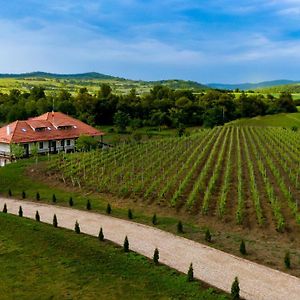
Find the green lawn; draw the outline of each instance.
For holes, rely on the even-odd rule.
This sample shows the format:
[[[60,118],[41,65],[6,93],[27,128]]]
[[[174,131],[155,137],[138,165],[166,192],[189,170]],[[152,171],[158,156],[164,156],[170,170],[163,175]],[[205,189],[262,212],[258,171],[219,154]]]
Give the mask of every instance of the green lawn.
[[[62,229],[56,229],[49,225],[26,219],[0,213],[0,263],[1,267],[0,278],[0,299],[7,299],[143,299],[226,299],[225,294],[217,294],[212,289],[208,289],[199,282],[187,283],[186,276],[163,266],[156,266],[149,260],[135,253],[125,254],[122,249],[108,242],[101,242],[95,238]]]
[[[298,113],[284,113],[273,115],[264,116],[260,116],[252,118],[248,118],[240,119],[228,123],[228,125],[245,126],[267,126],[288,127],[300,127],[300,112]]]

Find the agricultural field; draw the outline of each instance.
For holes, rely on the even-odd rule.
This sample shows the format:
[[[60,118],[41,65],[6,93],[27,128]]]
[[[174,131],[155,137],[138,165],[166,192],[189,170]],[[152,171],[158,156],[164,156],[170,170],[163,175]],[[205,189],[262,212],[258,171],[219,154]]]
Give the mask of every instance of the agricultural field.
[[[229,123],[228,124],[230,127],[231,125],[238,126],[247,126],[268,127],[284,127],[289,128],[296,127],[300,128],[300,113],[282,113],[280,114],[271,115],[263,116],[259,116],[252,118],[245,118],[236,120]],[[299,111],[299,107],[297,107],[298,109]]]
[[[169,207],[195,215],[218,219],[219,221],[238,225],[248,228],[269,228],[281,232],[295,230],[300,226],[300,216],[298,208],[298,201],[300,194],[300,155],[299,134],[292,131],[280,128],[232,127],[227,126],[215,128],[211,130],[201,129],[197,134],[181,138],[170,138],[134,144],[125,144],[110,150],[103,150],[87,153],[78,153],[59,156],[48,165],[49,175],[54,176],[69,185],[93,191],[115,195],[119,197],[135,198],[146,205],[153,204],[162,207]]]

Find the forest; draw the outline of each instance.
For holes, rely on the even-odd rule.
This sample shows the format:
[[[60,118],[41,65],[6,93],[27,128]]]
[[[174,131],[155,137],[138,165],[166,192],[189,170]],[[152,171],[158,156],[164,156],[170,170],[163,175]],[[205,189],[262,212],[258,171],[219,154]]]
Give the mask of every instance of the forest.
[[[28,92],[23,92],[17,89],[12,89],[8,94],[0,93],[0,123],[3,124],[36,116],[54,109],[75,117],[93,126],[102,125],[117,125],[121,132],[128,126],[135,128],[146,126],[166,126],[174,128],[193,126],[213,127],[239,118],[252,117],[260,115],[274,114],[284,112],[296,112],[297,108],[290,93],[282,93],[277,97],[272,95],[242,93],[238,95],[232,92],[219,90],[210,90],[199,93],[186,89],[179,89],[175,90],[163,85],[156,85],[147,93],[139,95],[134,88],[124,95],[114,94],[109,84],[102,84],[96,94],[92,94],[85,88],[80,88],[77,93],[73,95],[66,90],[61,90],[56,93],[48,94],[43,87],[34,87]]]

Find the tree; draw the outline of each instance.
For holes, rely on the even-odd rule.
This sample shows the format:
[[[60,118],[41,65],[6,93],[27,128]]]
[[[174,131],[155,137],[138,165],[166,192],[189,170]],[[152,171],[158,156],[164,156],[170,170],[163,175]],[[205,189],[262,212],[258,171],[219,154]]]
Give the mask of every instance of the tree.
[[[290,253],[291,252],[287,251],[284,258],[284,263],[287,269],[290,269],[291,268]]]
[[[55,194],[53,194],[52,197],[52,202],[55,203],[56,203],[57,199]]]
[[[8,191],[8,196],[11,197],[12,196],[12,192],[10,188]]]
[[[3,209],[3,213],[7,213],[8,209],[7,211],[7,206],[5,202]]]
[[[21,205],[19,208],[19,212],[18,213],[19,217],[23,217],[23,211]]]
[[[159,263],[159,251],[156,247],[154,253],[153,257],[153,261],[157,266]]]
[[[26,194],[24,190],[22,192],[22,199],[25,199],[26,198]]]
[[[40,199],[40,195],[38,191],[36,194],[36,200],[39,201]]]
[[[86,208],[87,210],[91,210],[91,204],[89,198],[87,201]]]
[[[71,196],[69,199],[69,205],[71,208],[74,204],[73,199]]]
[[[113,118],[114,124],[117,128],[118,132],[123,133],[121,132],[126,132],[126,128],[129,124],[130,119],[128,114],[119,110],[115,113]]]
[[[207,242],[211,242],[212,238],[211,234],[209,229],[207,228],[205,232],[205,239]]]
[[[155,212],[152,218],[152,224],[155,225],[157,224],[157,217]]]
[[[80,227],[78,221],[76,220],[74,229],[77,234],[80,234]]]
[[[127,235],[124,240],[124,242],[123,246],[124,252],[129,252],[129,243]]]
[[[246,249],[245,243],[243,239],[240,244],[240,252],[242,255],[246,255],[247,254]]]
[[[53,225],[56,229],[58,227],[58,223],[57,219],[56,214],[54,214],[53,219]]]
[[[112,210],[111,206],[108,202],[107,206],[106,211],[107,214],[111,214]]]
[[[189,269],[187,275],[187,280],[188,282],[192,282],[194,279],[194,275],[192,262],[189,267]]]
[[[131,209],[128,209],[128,219],[133,219],[133,214]]]
[[[239,300],[240,298],[240,293],[239,282],[237,277],[235,277],[235,279],[232,284],[231,289],[231,294],[232,300]]]
[[[75,146],[77,151],[84,152],[90,151],[98,148],[99,142],[98,140],[90,136],[81,135],[76,141],[76,145]]]
[[[20,144],[12,144],[11,147],[11,152],[14,158],[17,160],[23,157],[24,155],[24,147]]]
[[[38,211],[36,211],[36,213],[35,217],[36,221],[40,222],[40,216]]]
[[[39,149],[36,143],[32,145],[31,146],[31,150],[30,148],[31,154],[35,159],[35,162],[37,165],[38,161]]]
[[[181,221],[180,220],[177,224],[177,232],[179,233],[183,233],[183,225]]]
[[[104,241],[104,235],[102,227],[101,226],[98,237],[100,241]]]

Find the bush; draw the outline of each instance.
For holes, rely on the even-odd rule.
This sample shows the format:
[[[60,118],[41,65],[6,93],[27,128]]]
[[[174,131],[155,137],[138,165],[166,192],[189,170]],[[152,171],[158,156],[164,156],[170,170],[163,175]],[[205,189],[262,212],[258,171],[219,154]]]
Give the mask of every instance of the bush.
[[[112,210],[111,206],[108,202],[107,206],[106,211],[107,214],[111,214]]]
[[[38,211],[36,211],[36,213],[35,217],[36,221],[40,222],[40,216]]]
[[[152,218],[152,223],[153,225],[157,225],[157,217],[155,212]]]
[[[36,194],[36,200],[39,201],[40,199],[40,195],[38,191]]]
[[[54,214],[53,219],[53,225],[56,229],[58,227],[58,223],[57,219],[56,214]]]
[[[75,224],[75,228],[74,229],[77,234],[80,234],[80,227],[78,221],[76,220]]]
[[[69,205],[71,208],[74,204],[73,199],[71,196],[69,199]]]
[[[12,196],[12,192],[10,188],[8,191],[8,196],[11,197]]]
[[[22,199],[25,199],[26,198],[26,194],[25,191],[22,191]]]
[[[128,219],[133,219],[132,209],[131,211],[131,209],[128,209]]]
[[[123,246],[124,252],[129,252],[129,243],[127,235],[124,240],[124,242]]]
[[[187,275],[187,280],[188,282],[192,282],[194,279],[194,277],[193,266],[191,262]]]
[[[181,221],[179,221],[177,225],[177,232],[179,233],[183,233],[183,225]]]
[[[240,294],[239,296],[240,291],[238,278],[236,276],[235,279],[232,284],[231,289],[231,296],[232,300],[236,300],[240,299]]]
[[[7,213],[8,209],[7,211],[7,206],[5,202],[3,209],[3,213]]]
[[[91,210],[91,205],[90,200],[87,200],[86,208],[87,210]]]
[[[247,254],[246,249],[245,243],[243,239],[240,244],[240,252],[242,255],[246,255]]]
[[[156,248],[154,252],[153,258],[153,262],[157,265],[159,264],[159,250]]]
[[[104,241],[104,236],[102,227],[101,226],[98,237],[100,241]]]
[[[52,202],[55,203],[56,203],[57,199],[55,194],[53,194],[52,197]]]
[[[23,211],[21,205],[19,208],[19,213],[18,211],[19,217],[23,217]]]
[[[212,241],[212,237],[209,229],[207,228],[205,232],[205,241],[210,242]]]
[[[291,268],[290,254],[289,251],[287,251],[284,258],[284,263],[286,268],[289,269]]]

